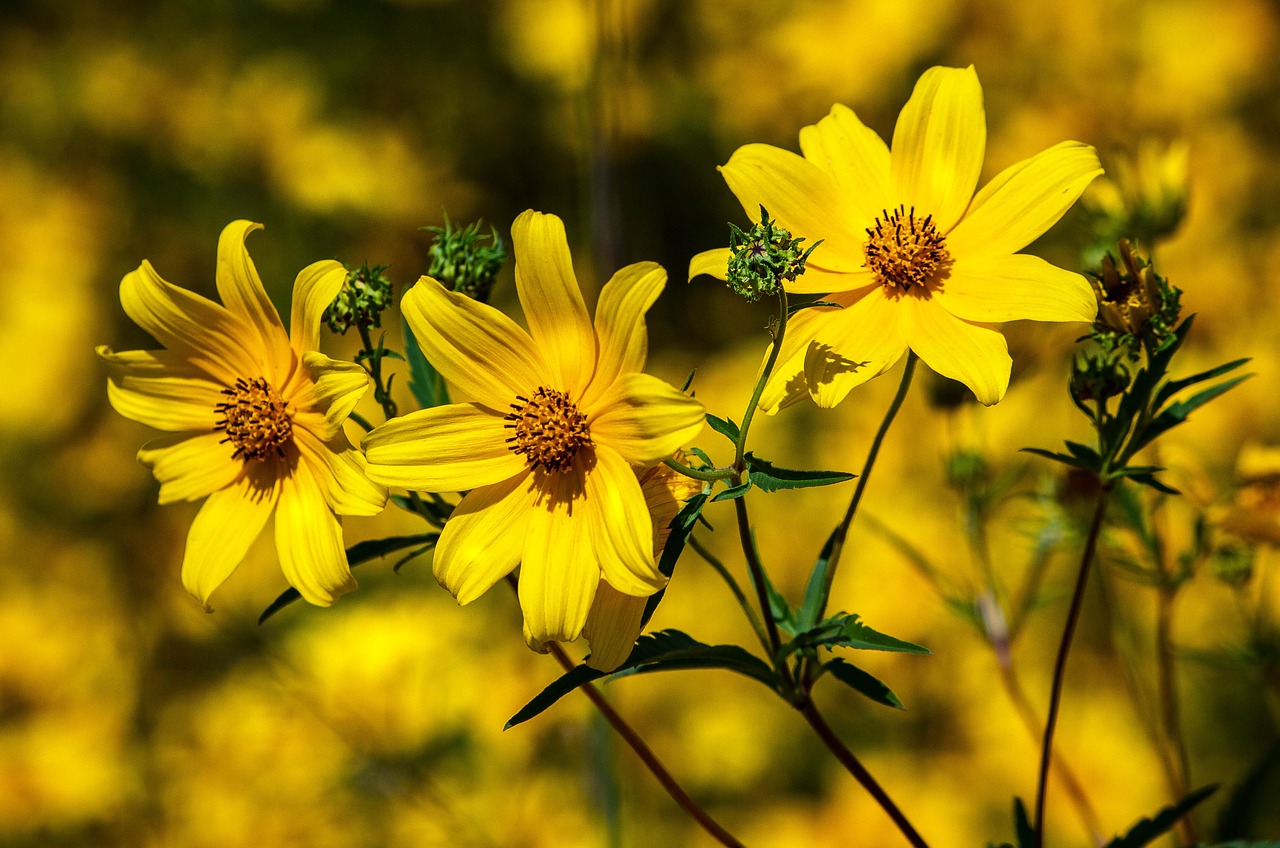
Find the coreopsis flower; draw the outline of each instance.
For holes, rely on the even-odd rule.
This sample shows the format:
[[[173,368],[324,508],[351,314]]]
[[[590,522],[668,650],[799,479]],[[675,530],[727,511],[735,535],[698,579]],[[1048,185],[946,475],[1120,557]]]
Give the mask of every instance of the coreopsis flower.
[[[633,466],[652,466],[690,441],[703,426],[703,405],[642,370],[648,348],[643,316],[665,285],[666,273],[656,263],[639,263],[620,269],[602,289],[593,327],[575,277],[561,219],[529,210],[512,224],[517,290],[530,327],[528,333],[500,311],[424,277],[402,298],[402,311],[428,359],[458,393],[472,400],[414,412],[375,428],[364,440],[370,478],[387,485],[426,491],[467,491],[443,530],[434,554],[434,574],[462,605],[471,602],[520,563],[519,594],[529,646],[542,650],[547,641],[572,641],[580,635],[602,579],[621,593],[644,598],[666,584],[653,559],[652,520]]]
[[[1018,319],[1089,322],[1095,318],[1097,304],[1086,278],[1017,252],[1053,226],[1101,170],[1093,147],[1065,141],[1003,171],[974,196],[984,157],[986,133],[982,91],[975,70],[936,67],[924,72],[898,119],[890,148],[848,108],[837,104],[826,118],[800,131],[801,155],[763,144],[743,145],[720,170],[750,217],[762,206],[794,235],[820,244],[808,260],[805,274],[786,285],[787,292],[821,295],[840,306],[805,309],[789,324],[776,369],[760,405],[770,414],[809,395],[822,407],[834,407],[854,387],[888,370],[910,348],[936,372],[966,384],[984,405],[998,403],[1007,389],[1011,365],[1004,336],[991,324]],[[691,261],[690,276],[706,273],[725,278],[728,254],[724,249],[702,252]]]
[[[206,498],[189,531],[182,566],[182,580],[188,591],[208,609],[209,596],[232,574],[274,510],[276,547],[286,580],[310,603],[326,606],[355,586],[345,553],[340,515],[373,515],[384,507],[387,491],[366,478],[363,458],[347,441],[342,425],[368,386],[367,374],[356,364],[334,360],[316,351],[322,314],[344,283],[347,271],[335,260],[316,262],[299,272],[294,285],[290,332],[286,331],[245,248],[245,237],[262,225],[237,220],[223,230],[218,244],[216,282],[222,305],[163,281],[147,261],[121,281],[121,301],[126,314],[164,346],[164,350],[115,352],[103,345],[96,350],[108,369],[108,399],[121,415],[170,433],[146,444],[137,457],[160,481],[160,503]]]
[[[648,599],[622,593],[601,579],[583,631],[591,649],[586,665],[604,671],[612,671],[626,660],[643,627],[642,618]],[[702,490],[703,484],[683,475],[664,465],[657,465],[638,472],[638,478],[652,522],[654,558],[660,558],[671,531],[670,524],[688,500]]]

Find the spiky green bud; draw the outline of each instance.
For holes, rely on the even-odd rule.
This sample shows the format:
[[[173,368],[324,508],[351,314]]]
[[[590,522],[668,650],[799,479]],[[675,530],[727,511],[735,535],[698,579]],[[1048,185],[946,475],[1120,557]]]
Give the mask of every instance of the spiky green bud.
[[[481,234],[480,229],[482,222],[478,221],[460,229],[455,228],[446,214],[444,227],[423,228],[435,235],[430,251],[429,275],[447,287],[481,302],[487,302],[494,282],[506,259],[506,245],[492,226],[490,234]],[[483,244],[487,239],[492,243]]]
[[[793,281],[804,272],[804,266],[811,252],[820,244],[821,239],[803,251],[801,247],[802,238],[796,238],[770,218],[766,209],[762,204],[760,222],[745,232],[730,222],[730,249],[732,253],[728,265],[727,283],[736,292],[751,303],[762,296],[775,294],[786,282]]]
[[[380,327],[381,312],[392,304],[392,283],[383,273],[389,266],[381,265],[369,266],[366,262],[358,269],[348,272],[348,277],[337,297],[325,310],[323,318],[331,331],[338,334],[343,334],[352,327],[375,328]]]

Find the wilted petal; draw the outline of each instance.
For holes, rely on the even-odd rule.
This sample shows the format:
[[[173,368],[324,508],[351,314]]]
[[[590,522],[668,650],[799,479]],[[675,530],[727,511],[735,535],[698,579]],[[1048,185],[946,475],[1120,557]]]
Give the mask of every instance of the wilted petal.
[[[613,671],[626,660],[642,629],[642,618],[648,599],[625,594],[615,589],[606,582],[600,581],[583,632],[589,643],[591,652],[585,663],[590,667],[602,671]]]

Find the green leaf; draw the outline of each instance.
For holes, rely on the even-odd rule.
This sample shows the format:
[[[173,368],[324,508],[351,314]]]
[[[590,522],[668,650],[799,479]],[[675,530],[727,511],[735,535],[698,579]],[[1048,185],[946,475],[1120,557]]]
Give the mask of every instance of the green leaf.
[[[706,420],[709,426],[718,433],[724,436],[731,442],[735,444],[740,436],[740,430],[737,424],[730,419],[726,419],[720,418],[712,414],[706,413]]]
[[[1026,447],[1019,450],[1059,462],[1066,465],[1096,472],[1097,469],[1090,466],[1075,457],[1045,449],[1030,447]]]
[[[692,446],[686,449],[692,454],[708,466],[714,467],[714,462],[705,451],[695,446]]]
[[[361,542],[349,547],[346,551],[347,559],[350,567],[355,567],[369,561],[406,548],[418,546],[425,550],[435,545],[439,537],[439,533],[431,532],[410,536],[399,536]],[[282,592],[263,612],[257,621],[260,626],[278,612],[301,598],[300,593],[293,587]]]
[[[743,455],[747,463],[749,480],[765,492],[773,492],[784,489],[793,489],[831,485],[853,479],[856,475],[847,472],[825,471],[808,471],[780,468],[765,460],[754,456],[750,451]]]
[[[717,502],[739,498],[746,494],[752,486],[752,481],[749,479],[738,485],[728,488],[715,495],[712,499],[713,502]]]
[[[792,316],[797,312],[804,309],[819,307],[833,307],[841,309],[844,307],[836,302],[820,300],[813,302],[789,305],[788,310],[788,317]]]
[[[1101,458],[1097,452],[1092,448],[1082,444],[1070,441],[1064,441],[1071,455],[1082,462],[1088,467],[1096,469],[1100,469],[1101,465]]]
[[[863,650],[909,653],[921,655],[930,655],[931,651],[923,646],[893,637],[875,630],[861,622],[857,613],[843,618],[838,641],[831,644],[837,646]]]
[[[1215,783],[1192,792],[1175,804],[1161,810],[1152,818],[1144,818],[1135,823],[1124,835],[1118,836],[1106,844],[1105,848],[1142,848],[1169,831],[1180,818],[1215,792],[1218,787]]]
[[[1152,488],[1161,493],[1169,495],[1177,495],[1181,494],[1179,490],[1166,484],[1159,480],[1150,472],[1143,472],[1139,473],[1128,473],[1124,475],[1135,482]]]
[[[832,551],[835,543],[837,528],[827,538],[808,580],[802,602],[796,617],[797,627],[801,632],[810,630],[814,625],[821,609],[825,607],[826,599],[825,595]]]
[[[823,668],[831,673],[835,678],[866,697],[878,703],[898,709],[906,709],[902,703],[889,687],[870,674],[840,658],[836,658],[826,663]]]
[[[669,578],[672,577],[677,560],[683,551],[688,539],[697,523],[708,497],[707,493],[700,493],[689,499],[669,524],[670,531],[659,560],[658,565],[660,572]],[[665,594],[665,587],[648,598],[642,617],[642,626],[647,623]]]
[[[426,409],[450,403],[449,393],[442,377],[425,357],[407,321],[403,321],[403,326],[405,351],[410,370],[409,381],[409,388],[422,409]]]
[[[1158,390],[1153,405],[1158,408],[1180,391],[1198,383],[1206,381],[1224,375],[1250,361],[1247,357],[1232,361],[1185,378],[1170,381]]]
[[[691,386],[696,373],[696,369],[692,369],[689,373],[686,379],[680,389],[680,393],[687,393]]]
[[[1035,830],[1031,822],[1025,806],[1020,798],[1015,797],[1014,804],[1015,835],[1018,842],[1018,848],[1035,848],[1036,841]]]
[[[587,683],[606,677],[614,678],[655,671],[718,668],[733,671],[759,681],[777,690],[778,680],[773,670],[762,661],[736,645],[706,645],[677,630],[664,630],[641,636],[626,661],[615,672],[602,672],[584,665],[578,666],[556,679],[511,718],[503,729],[508,729],[537,716],[573,690]]]
[[[1135,436],[1125,451],[1125,459],[1133,455],[1160,435],[1185,421],[1191,412],[1233,388],[1253,375],[1242,375],[1201,391],[1186,400],[1171,404]]]

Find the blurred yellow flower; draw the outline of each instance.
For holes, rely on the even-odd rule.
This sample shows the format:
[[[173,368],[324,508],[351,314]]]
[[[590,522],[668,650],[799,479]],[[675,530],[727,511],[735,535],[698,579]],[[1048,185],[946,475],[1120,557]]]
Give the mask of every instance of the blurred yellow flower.
[[[184,587],[208,609],[209,596],[231,575],[275,509],[276,546],[286,579],[311,603],[325,606],[356,586],[346,558],[339,515],[373,515],[383,508],[387,493],[364,476],[364,458],[348,443],[341,426],[367,387],[367,374],[356,364],[336,361],[316,352],[322,313],[344,283],[346,271],[332,259],[314,263],[299,273],[294,286],[290,333],[286,332],[245,248],[245,237],[262,225],[237,220],[225,228],[219,240],[216,281],[224,306],[163,281],[147,261],[121,281],[121,301],[127,315],[165,346],[165,350],[116,352],[103,345],[96,350],[108,369],[108,399],[121,415],[170,433],[147,444],[137,455],[161,483],[160,503],[207,498],[189,532],[182,567]]]
[[[1236,476],[1239,487],[1233,500],[1220,517],[1219,523],[1225,529],[1249,540],[1271,545],[1280,545],[1280,446],[1251,443],[1243,447],[1237,461]]]
[[[648,599],[619,592],[601,579],[583,631],[592,650],[586,664],[599,670],[610,671],[618,667],[628,656],[643,627],[642,618]],[[702,490],[703,484],[660,464],[638,473],[638,478],[652,522],[654,558],[659,560],[671,531],[670,524],[687,501]],[[677,452],[676,459],[684,458]]]
[[[529,646],[540,650],[548,640],[573,641],[580,635],[602,577],[623,594],[646,597],[666,584],[653,559],[651,518],[632,466],[648,466],[667,458],[696,435],[703,423],[703,406],[662,381],[641,372],[648,351],[643,316],[665,285],[666,272],[654,263],[637,263],[619,270],[602,291],[593,328],[575,277],[563,224],[557,217],[526,210],[512,227],[518,293],[531,329],[527,332],[498,310],[451,291],[426,276],[403,297],[402,310],[428,359],[455,388],[474,400],[414,412],[375,428],[364,440],[370,478],[387,485],[427,491],[468,491],[443,531],[434,556],[434,574],[462,605],[475,599],[520,563],[519,594]]]
[[[786,288],[800,294],[836,292],[826,298],[841,307],[805,309],[788,327],[778,366],[765,391],[761,406],[770,414],[809,395],[820,406],[833,407],[854,387],[886,371],[910,348],[938,373],[965,383],[986,406],[1000,401],[1007,389],[1011,365],[1005,338],[991,323],[1020,319],[1085,322],[1094,320],[1097,304],[1086,278],[1029,255],[1014,254],[1055,224],[1101,170],[1093,147],[1065,141],[1003,171],[974,196],[984,157],[986,132],[982,90],[973,66],[965,69],[934,67],[924,73],[898,119],[891,149],[848,108],[836,104],[826,118],[800,132],[802,156],[764,144],[743,145],[720,170],[753,221],[762,206],[795,236],[823,243],[813,252],[804,275]],[[724,249],[702,252],[691,261],[690,276],[706,273],[725,278],[728,254]]]

